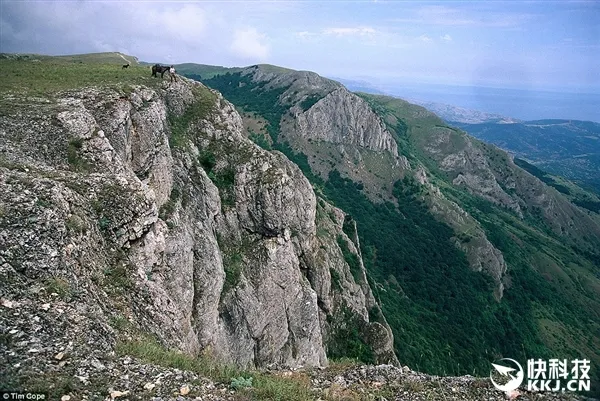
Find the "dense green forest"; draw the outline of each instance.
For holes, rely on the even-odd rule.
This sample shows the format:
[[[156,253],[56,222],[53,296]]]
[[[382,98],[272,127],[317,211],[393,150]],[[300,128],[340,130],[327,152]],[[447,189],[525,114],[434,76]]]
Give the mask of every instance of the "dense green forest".
[[[570,263],[590,267],[590,259],[556,240],[550,238],[547,233],[518,222],[513,214],[451,185],[444,189],[448,197],[457,202],[482,224],[491,242],[504,253],[509,269],[509,284],[500,303],[492,297],[492,283],[489,277],[471,269],[463,252],[453,245],[455,234],[451,228],[434,217],[421,199],[421,186],[408,177],[395,183],[393,193],[396,202],[373,203],[362,191],[362,185],[341,176],[337,170],[331,171],[326,181],[312,173],[306,156],[279,140],[280,121],[291,105],[280,102],[280,97],[287,87],[265,89],[265,83],[253,82],[249,75],[227,73],[202,81],[220,92],[239,109],[261,115],[268,121],[267,130],[273,141],[273,148],[283,152],[300,167],[322,196],[349,214],[356,223],[364,261],[372,289],[394,334],[396,351],[400,362],[420,371],[436,374],[465,374],[488,375],[489,363],[499,357],[509,357],[524,361],[528,358],[572,358],[580,355],[577,344],[571,341],[589,330],[597,330],[598,312],[592,309],[587,299],[593,292],[579,296],[575,287],[567,286],[559,280],[549,280],[532,266],[533,255],[544,254],[558,265],[566,266]],[[408,144],[409,123],[399,118],[391,128],[399,144]],[[556,333],[564,329],[551,326],[556,322],[569,326],[566,332]],[[597,340],[589,340],[586,348],[594,350]],[[562,335],[562,340],[552,342],[547,338]],[[369,360],[369,355],[357,352],[353,354]],[[545,176],[537,171],[532,171],[533,175]],[[547,182],[555,187],[561,185],[555,182]],[[541,326],[542,320],[550,326]]]
[[[542,170],[531,164],[530,164],[523,160],[518,158],[514,159],[515,164],[524,169],[548,185],[553,187],[562,193],[568,195],[570,194],[570,190],[566,187],[557,183],[555,180]]]
[[[518,297],[498,304],[492,297],[492,282],[487,276],[471,271],[464,254],[450,243],[454,234],[451,228],[435,219],[418,197],[419,187],[410,179],[396,182],[394,194],[398,200],[398,208],[390,203],[374,204],[360,192],[354,182],[341,177],[337,171],[332,171],[325,186],[327,197],[350,215],[357,223],[364,261],[374,285],[374,292],[394,333],[397,353],[401,361],[420,370],[440,374],[485,374],[489,368],[489,361],[501,355],[512,355],[518,358],[525,358],[523,347],[537,355],[548,355],[548,351],[537,336],[531,308]]]

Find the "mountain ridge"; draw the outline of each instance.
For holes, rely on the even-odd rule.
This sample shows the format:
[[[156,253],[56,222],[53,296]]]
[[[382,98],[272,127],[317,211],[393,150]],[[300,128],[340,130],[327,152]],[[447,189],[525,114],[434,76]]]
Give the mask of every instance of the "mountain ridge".
[[[562,176],[579,184],[594,188],[598,194],[600,184],[597,178],[600,171],[600,165],[598,161],[598,155],[600,151],[600,123],[586,121],[558,119],[556,120],[540,120],[524,121],[508,125],[492,123],[473,124],[449,123],[465,130],[481,139],[495,144],[520,157],[528,160],[540,168],[553,174]]]
[[[567,224],[552,227],[544,214],[566,210],[566,217],[584,221],[563,198],[508,161],[506,155],[444,125],[432,113],[396,100],[354,94],[314,73],[286,71],[258,66],[206,79],[225,90],[221,93],[183,78],[175,84],[150,77],[148,67],[134,66],[125,71],[109,65],[61,66],[60,75],[40,75],[35,63],[10,59],[29,73],[24,77],[7,76],[0,115],[2,190],[0,214],[2,273],[9,286],[1,286],[1,307],[3,374],[12,384],[36,388],[37,377],[57,396],[121,397],[124,390],[146,397],[158,393],[170,398],[181,380],[192,383],[175,391],[181,397],[210,394],[221,400],[229,382],[246,383],[246,378],[208,368],[200,371],[221,383],[217,394],[213,384],[190,374],[211,357],[240,366],[324,366],[327,357],[352,357],[367,362],[401,362],[419,370],[451,374],[489,373],[489,358],[507,354],[512,358],[545,357],[590,353],[594,365],[597,337],[570,349],[560,342],[580,336],[597,322],[595,269],[572,242],[594,251],[594,219],[583,236]],[[255,379],[250,388],[235,393],[253,399],[297,399],[382,396],[398,399],[442,399],[449,396],[465,399],[503,399],[485,379],[441,379],[384,366],[347,369],[337,376],[308,370],[291,389],[278,382],[277,374],[238,373]],[[142,372],[173,373],[155,370],[160,363],[183,368],[167,386]],[[87,84],[57,78],[90,71]],[[533,184],[540,197],[525,198],[522,187]],[[518,173],[513,186],[503,172],[505,168]],[[559,287],[564,299],[556,303],[550,294]],[[131,382],[120,376],[133,363]],[[24,329],[43,317],[34,334]],[[587,320],[568,317],[580,308]],[[539,216],[529,211],[542,197]],[[560,242],[563,228],[575,238]],[[522,399],[553,397],[524,394]],[[294,376],[293,369],[280,374]]]
[[[538,325],[539,315],[547,315],[552,324],[561,326],[561,336],[570,331],[561,320],[563,306],[549,302],[546,294],[557,290],[558,283],[551,283],[549,271],[579,275],[592,285],[582,293],[570,284],[563,288],[565,298],[572,299],[589,312],[597,308],[591,296],[597,276],[594,266],[600,236],[598,215],[573,205],[562,195],[513,163],[511,157],[496,147],[485,144],[446,124],[431,112],[396,98],[364,94],[359,94],[392,134],[403,162],[394,170],[395,161],[386,159],[388,152],[377,152],[374,165],[368,150],[349,141],[337,144],[332,138],[344,129],[331,125],[329,136],[315,140],[298,129],[298,122],[324,107],[327,94],[301,107],[303,97],[290,99],[285,96],[287,88],[254,80],[256,71],[250,68],[238,73],[212,77],[203,82],[219,90],[241,110],[254,116],[268,115],[260,133],[271,138],[265,145],[281,150],[301,167],[306,176],[334,203],[350,213],[357,223],[362,245],[378,258],[367,269],[375,281],[381,297],[384,311],[393,330],[400,359],[422,368],[421,362],[407,351],[412,347],[424,351],[443,339],[430,339],[427,348],[402,334],[407,328],[406,323],[416,315],[426,314],[427,301],[415,292],[414,274],[406,263],[420,264],[419,259],[397,259],[391,252],[408,256],[405,249],[381,240],[368,226],[378,213],[393,213],[387,218],[407,218],[408,208],[417,207],[423,218],[407,229],[406,235],[417,236],[419,230],[433,230],[420,225],[432,216],[450,230],[446,240],[464,254],[471,270],[486,272],[495,284],[493,292],[499,305],[487,323],[481,322],[481,335],[497,326],[487,326],[492,322],[518,334],[532,353],[546,354],[555,344]],[[531,306],[528,296],[543,300],[545,306],[528,309],[518,324],[506,320],[507,309],[521,310],[520,302]],[[408,314],[397,309],[399,304],[388,295],[398,291],[412,294],[404,308],[413,308]],[[462,295],[479,293],[487,284],[480,283],[478,288],[461,288]],[[427,270],[418,270],[422,280],[436,280]],[[361,211],[384,206],[387,210],[374,209],[368,217]],[[538,245],[545,241],[553,244],[555,251]],[[390,228],[383,236],[399,235]],[[537,283],[539,289],[533,291],[528,281]],[[447,256],[455,263],[464,256]],[[444,264],[432,255],[431,264]],[[511,353],[519,354],[523,351],[513,347]],[[493,268],[483,268],[480,264],[490,263]],[[333,119],[338,114],[328,107]],[[577,255],[576,262],[572,261],[572,251]],[[586,347],[586,353],[593,353],[593,348]],[[433,366],[427,366],[428,371],[437,371]],[[496,261],[486,259],[496,254]],[[502,339],[500,347],[509,346]],[[248,132],[255,139],[261,136]],[[549,264],[552,258],[560,262]],[[480,344],[491,340],[479,339]],[[380,228],[386,226],[382,218]],[[393,266],[406,266],[399,270]]]
[[[358,243],[348,228],[343,229],[346,214],[316,196],[300,169],[281,154],[261,149],[243,136],[241,116],[219,93],[185,77],[174,83],[151,77],[147,68],[132,67],[127,69],[85,63],[62,67],[60,73],[35,75],[40,62],[8,60],[32,71],[26,88],[12,83],[2,102],[19,107],[5,108],[0,116],[1,136],[0,259],[4,284],[1,288],[2,356],[2,389],[19,388],[39,389],[34,371],[42,373],[40,380],[55,397],[62,397],[60,383],[91,363],[99,366],[116,348],[129,349],[166,347],[243,368],[327,366],[327,356],[352,356],[372,362],[398,364],[392,348],[392,335],[366,280]],[[114,82],[74,88],[61,77],[83,71],[93,74],[121,74]],[[50,311],[34,333],[24,330],[27,321],[33,319],[37,310]],[[60,353],[69,354],[68,366],[49,362]],[[97,369],[82,384],[102,380],[102,368]],[[51,92],[44,93],[34,79],[46,80]],[[96,397],[107,388],[89,390]],[[47,324],[56,318],[60,325]],[[22,313],[10,313],[18,306]]]

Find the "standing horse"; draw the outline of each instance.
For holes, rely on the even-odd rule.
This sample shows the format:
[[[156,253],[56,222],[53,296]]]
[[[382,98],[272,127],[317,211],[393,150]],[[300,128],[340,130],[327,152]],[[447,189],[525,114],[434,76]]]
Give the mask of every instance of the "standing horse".
[[[170,68],[166,66],[162,66],[158,64],[155,64],[152,68],[152,75],[153,77],[157,77],[157,73],[160,73],[162,78],[164,77],[164,73],[168,71],[169,69]]]

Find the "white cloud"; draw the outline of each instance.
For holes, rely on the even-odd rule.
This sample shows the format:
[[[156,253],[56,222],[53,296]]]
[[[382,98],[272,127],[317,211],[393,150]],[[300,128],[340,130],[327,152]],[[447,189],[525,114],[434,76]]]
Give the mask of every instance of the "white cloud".
[[[429,43],[433,42],[433,39],[430,37],[426,35],[421,35],[419,38],[422,42]]]
[[[348,36],[357,35],[361,36],[368,35],[376,34],[376,30],[370,27],[360,27],[348,28],[350,27],[342,28],[337,27],[335,28],[327,28],[323,30],[323,34],[327,35],[344,36]]]
[[[295,36],[302,39],[306,39],[317,36],[317,33],[306,31],[295,32]]]
[[[177,10],[169,10],[160,15],[160,18],[155,25],[166,27],[174,37],[183,40],[199,40],[206,36],[207,20],[206,13],[196,5],[192,4],[185,4],[183,7]]]
[[[446,34],[442,36],[439,38],[445,41],[449,42],[453,40],[451,36],[448,34]]]
[[[254,28],[248,28],[246,29],[239,29],[235,31],[232,44],[230,48],[233,53],[241,58],[252,60],[265,61],[269,55],[269,47],[267,43],[265,43],[268,39],[265,35],[260,33]]]
[[[537,15],[524,13],[508,12],[501,12],[485,10],[455,8],[442,5],[430,5],[421,7],[414,12],[413,15],[405,18],[397,18],[391,19],[391,21],[412,24],[418,24],[444,26],[466,26],[496,28],[512,28],[520,26],[535,18]]]

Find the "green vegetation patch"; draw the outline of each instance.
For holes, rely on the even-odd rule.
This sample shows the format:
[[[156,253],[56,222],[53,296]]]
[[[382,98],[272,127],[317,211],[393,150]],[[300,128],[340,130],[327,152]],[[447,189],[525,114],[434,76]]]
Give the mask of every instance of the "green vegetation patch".
[[[191,79],[199,81],[212,78],[217,75],[221,75],[227,73],[234,73],[239,72],[244,69],[240,67],[226,67],[207,65],[198,64],[192,63],[183,63],[175,66],[178,73]]]
[[[126,293],[133,288],[134,285],[131,279],[126,265],[125,265],[119,263],[106,268],[103,272],[105,276],[104,284],[111,287],[117,293],[125,294]]]
[[[249,138],[256,144],[262,148],[266,150],[272,150],[272,146],[268,139],[263,135],[259,133],[254,132],[250,132]]]
[[[84,87],[95,86],[109,87],[113,86],[120,87],[124,84],[142,85],[157,87],[162,80],[152,77],[150,68],[133,65],[126,69],[122,69],[121,64],[89,63],[83,60],[73,61],[57,58],[40,56],[39,58],[25,59],[6,59],[0,58],[0,69],[3,73],[3,78],[0,82],[0,93],[13,92],[34,95],[52,95],[56,92],[77,89]]]
[[[53,277],[46,280],[45,284],[46,290],[49,294],[54,293],[58,295],[61,299],[66,301],[70,300],[73,295],[73,290],[70,285],[68,281],[62,278],[57,277]]]
[[[570,195],[570,190],[565,186],[559,184],[547,173],[533,165],[528,163],[524,160],[518,158],[514,158],[514,163],[539,179],[546,184],[553,187],[560,192],[566,195]]]
[[[600,213],[600,202],[583,198],[585,199],[574,199],[572,202],[576,205],[596,213]]]
[[[225,294],[232,290],[239,284],[242,272],[243,266],[243,255],[239,252],[224,252],[223,266],[225,273],[225,278],[222,293]]]
[[[497,304],[493,299],[491,281],[484,275],[471,270],[464,254],[452,245],[453,229],[435,219],[419,199],[417,189],[409,182],[396,184],[394,193],[398,200],[398,208],[390,203],[374,204],[366,198],[351,180],[343,178],[334,170],[323,188],[329,199],[352,216],[356,223],[363,251],[363,259],[370,276],[378,283],[372,287],[376,297],[381,301],[384,314],[394,332],[395,346],[399,359],[410,366],[433,373],[472,374],[475,365],[483,374],[490,362],[480,357],[488,352],[500,353],[503,346],[497,335],[498,325],[503,327],[494,314]],[[402,298],[387,279],[391,275],[408,296]],[[512,330],[509,324],[506,330]]]
[[[332,285],[333,289],[338,291],[342,291],[341,278],[340,274],[334,269],[330,267],[330,274],[332,281]]]
[[[201,152],[198,157],[198,160],[203,169],[208,173],[212,172],[212,171],[216,164],[217,160],[216,161],[216,156],[214,152],[210,150],[206,150],[206,151]]]
[[[182,115],[176,115],[173,113],[168,114],[168,122],[171,129],[171,134],[169,137],[169,144],[172,149],[185,148],[190,137],[190,125],[195,122],[208,118],[215,107],[216,103],[216,95],[206,88],[199,86],[193,87],[194,96],[194,100],[192,104],[188,106]]]
[[[209,171],[208,176],[219,190],[221,201],[221,205],[225,207],[231,207],[235,206],[235,193],[234,189],[235,179],[235,171],[233,167],[229,166],[224,168],[216,171]]]
[[[169,219],[175,211],[177,204],[181,197],[181,191],[175,184],[171,190],[169,199],[160,207],[159,214],[160,218],[165,221]]]
[[[268,124],[266,128],[272,139],[273,143],[277,143],[281,118],[289,107],[280,102],[280,96],[290,87],[287,86],[269,89],[265,88],[266,82],[253,82],[251,75],[242,75],[240,72],[234,73],[228,73],[203,80],[205,84],[220,91],[226,99],[232,102],[237,107],[245,111],[254,112],[258,114],[267,120]]]
[[[319,94],[313,94],[308,96],[304,99],[304,100],[300,102],[300,107],[301,107],[303,111],[307,111],[309,109],[320,100],[324,97],[323,96]]]
[[[75,171],[84,172],[88,172],[91,168],[90,164],[83,158],[81,154],[81,150],[83,146],[83,139],[79,138],[74,138],[69,141],[67,148],[67,160],[69,164]]]
[[[149,338],[137,340],[122,342],[117,345],[117,354],[121,356],[129,355],[140,359],[146,362],[169,368],[173,368],[190,371],[215,381],[231,385],[243,399],[256,400],[301,401],[308,401],[316,399],[311,390],[310,381],[305,376],[295,375],[288,377],[284,377],[253,370],[244,371],[234,367],[216,363],[208,354],[195,357],[176,351],[167,349],[154,340]],[[233,387],[234,382],[238,384]]]
[[[355,359],[364,363],[371,364],[375,364],[375,357],[371,346],[364,341],[360,332],[359,323],[356,319],[355,313],[347,306],[343,306],[340,311],[337,311],[334,318],[328,317],[331,327],[331,335],[328,340],[327,345],[327,352],[328,358],[335,359],[348,358]]]
[[[352,252],[350,250],[347,242],[342,235],[337,235],[337,242],[342,252],[344,259],[349,266],[352,275],[356,283],[362,283],[362,273],[360,265],[359,256]]]

